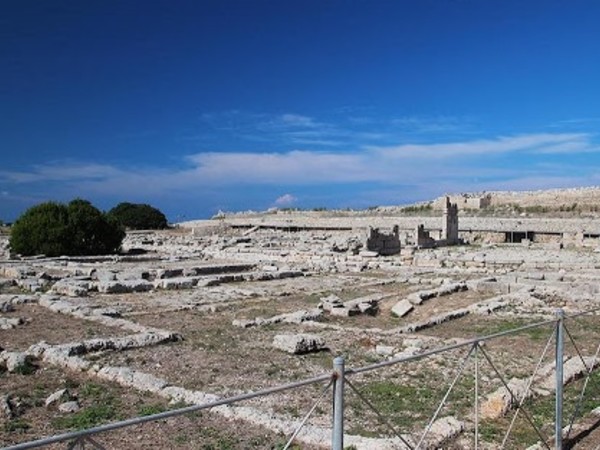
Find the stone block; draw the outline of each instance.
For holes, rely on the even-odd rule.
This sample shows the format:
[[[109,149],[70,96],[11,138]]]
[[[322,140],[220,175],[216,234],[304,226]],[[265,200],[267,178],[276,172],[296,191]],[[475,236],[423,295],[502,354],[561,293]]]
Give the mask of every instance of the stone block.
[[[286,334],[284,335],[275,335],[273,342],[273,347],[291,354],[302,354],[320,351],[325,349],[325,340],[319,336],[310,334]]]
[[[413,304],[408,300],[404,299],[397,303],[396,304],[391,310],[392,314],[398,317],[403,317],[413,310],[414,308]]]

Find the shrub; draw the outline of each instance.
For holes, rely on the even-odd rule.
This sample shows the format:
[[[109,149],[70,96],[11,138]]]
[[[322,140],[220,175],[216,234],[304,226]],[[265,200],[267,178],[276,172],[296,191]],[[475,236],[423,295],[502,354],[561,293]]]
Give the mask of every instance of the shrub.
[[[21,215],[14,224],[11,231],[10,244],[12,251],[27,256],[38,254],[43,254],[47,256],[74,255],[93,255],[113,253],[118,251],[125,234],[119,225],[93,206],[90,202],[80,199],[75,199],[67,205],[54,202],[47,202],[34,206]]]
[[[109,216],[118,222],[123,226],[132,229],[162,229],[167,228],[168,224],[165,215],[159,210],[147,204],[137,204],[124,202],[119,204],[108,212]]]

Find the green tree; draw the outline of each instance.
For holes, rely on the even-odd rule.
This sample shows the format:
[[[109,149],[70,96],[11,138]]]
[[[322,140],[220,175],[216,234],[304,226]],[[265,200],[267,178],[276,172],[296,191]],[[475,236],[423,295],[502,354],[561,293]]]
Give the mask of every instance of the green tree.
[[[81,199],[75,199],[68,204],[69,228],[72,234],[71,243],[71,250],[70,254],[85,255],[106,254],[113,253],[119,250],[125,234],[121,226],[113,219],[96,208],[88,201]]]
[[[125,234],[121,227],[96,208],[87,200],[75,199],[67,205],[54,202],[48,202],[37,205],[25,211],[13,225],[11,230],[10,245],[13,252],[27,256],[38,254],[43,254],[47,256],[74,255],[93,255],[113,253],[119,250]]]
[[[161,211],[147,204],[139,204],[122,202],[108,212],[109,216],[119,222],[121,225],[130,229],[163,229],[167,228],[168,224],[166,217]]]

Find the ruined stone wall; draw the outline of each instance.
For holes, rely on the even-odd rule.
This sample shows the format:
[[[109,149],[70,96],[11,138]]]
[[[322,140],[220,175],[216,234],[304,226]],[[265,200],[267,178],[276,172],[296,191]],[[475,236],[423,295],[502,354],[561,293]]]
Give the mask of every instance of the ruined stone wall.
[[[433,247],[435,244],[435,239],[431,237],[429,232],[425,231],[423,223],[416,227],[415,232],[414,242],[416,246],[423,247]]]
[[[462,240],[471,244],[498,243],[505,243],[505,233],[493,232],[465,231],[467,232],[460,232],[459,236]]]
[[[373,251],[385,256],[392,255],[400,253],[400,245],[399,230],[398,226],[394,226],[392,233],[388,234],[389,233],[380,232],[378,228],[369,227],[367,236],[366,247],[369,251]]]

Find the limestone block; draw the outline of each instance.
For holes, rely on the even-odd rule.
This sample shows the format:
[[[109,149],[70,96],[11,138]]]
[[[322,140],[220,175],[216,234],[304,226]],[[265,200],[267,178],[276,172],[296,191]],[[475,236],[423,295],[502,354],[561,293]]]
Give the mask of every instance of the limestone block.
[[[149,277],[149,272],[142,269],[130,269],[122,271],[116,273],[116,280],[123,281],[131,280],[148,279]]]
[[[439,445],[454,438],[464,431],[464,423],[451,416],[438,418],[432,425],[430,431],[431,435],[433,435],[436,443],[436,448],[439,448]]]
[[[154,285],[156,288],[160,288],[168,290],[187,289],[191,289],[197,284],[198,280],[197,278],[187,277],[176,277],[172,278],[159,279],[154,281]]]
[[[325,343],[324,339],[317,335],[307,334],[287,334],[283,335],[275,335],[273,342],[273,347],[291,354],[301,354],[319,351],[325,349]]]
[[[29,291],[34,293],[36,292],[40,292],[45,288],[43,287],[47,284],[47,280],[38,279],[30,278],[23,279],[18,279],[16,282],[18,286],[24,290]]]
[[[256,324],[255,320],[247,319],[235,319],[232,321],[232,325],[241,328],[249,328],[255,326]]]
[[[405,299],[397,303],[396,304],[391,310],[392,314],[398,317],[403,317],[413,310],[414,308],[413,304],[409,301],[409,300]]]
[[[287,314],[282,321],[286,323],[301,323],[307,321],[316,320],[323,315],[322,310],[318,309],[312,309],[310,310],[302,310]]]
[[[503,386],[488,396],[487,398],[481,407],[481,413],[483,418],[492,419],[496,419],[502,416],[522,399],[525,394],[527,398],[533,395],[530,389],[527,393],[526,389],[528,384],[528,379],[521,379],[513,378],[508,383],[509,391]],[[515,399],[511,396],[510,392],[514,393]]]
[[[395,353],[396,349],[396,348],[392,346],[378,345],[375,347],[375,351],[378,355],[385,356],[391,356]]]
[[[93,277],[98,281],[102,282],[106,282],[115,281],[116,279],[116,275],[114,271],[103,269],[99,269],[94,272]]]
[[[0,353],[0,362],[3,361],[6,368],[9,373],[17,372],[27,368],[31,363],[31,357],[27,353],[23,352],[10,352],[4,351]]]
[[[335,307],[333,308],[329,311],[330,315],[334,316],[343,317],[348,317],[355,316],[360,314],[360,310],[356,307],[351,307],[351,308],[340,305],[339,307]]]
[[[58,408],[59,411],[65,413],[74,413],[80,410],[80,406],[78,402],[76,401],[69,401],[59,405]]]
[[[70,283],[66,281],[60,281],[54,284],[52,288],[52,292],[59,295],[63,295],[71,297],[78,297],[87,296],[90,285],[91,284],[86,282],[76,283]]]
[[[0,317],[0,330],[6,330],[13,329],[20,325],[24,323],[22,319],[17,317],[15,318],[10,318]]]
[[[183,269],[160,269],[156,271],[156,278],[165,279],[163,278],[168,278],[179,277],[183,275]]]
[[[153,284],[145,280],[128,280],[124,281],[114,281],[102,282],[98,283],[98,291],[101,293],[118,293],[141,292],[149,291],[153,289]]]
[[[67,389],[61,389],[48,396],[45,401],[45,405],[46,407],[50,407],[56,404],[57,403],[71,400],[72,397]]]
[[[356,306],[361,314],[375,315],[377,312],[379,308],[378,309],[378,304],[375,302],[362,302],[356,305]]]

